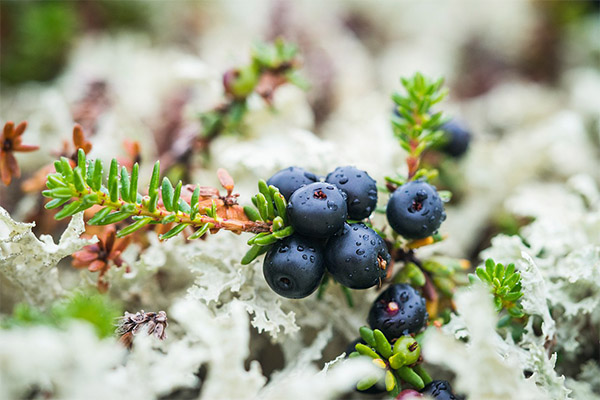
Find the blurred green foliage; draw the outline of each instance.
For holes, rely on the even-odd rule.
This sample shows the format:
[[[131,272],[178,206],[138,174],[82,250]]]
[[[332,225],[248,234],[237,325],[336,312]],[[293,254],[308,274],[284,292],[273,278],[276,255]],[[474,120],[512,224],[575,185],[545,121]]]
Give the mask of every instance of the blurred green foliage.
[[[83,32],[122,29],[144,29],[148,24],[148,8],[143,4],[131,1],[88,0],[84,1],[38,1],[25,0],[21,1],[0,1],[0,79],[3,83],[16,84],[31,80],[38,81],[46,81],[52,79],[60,72],[66,61],[70,48]]]
[[[116,319],[123,314],[120,306],[105,295],[95,293],[93,294],[77,291],[66,299],[58,301],[52,305],[49,310],[43,311],[25,303],[16,305],[12,315],[1,321],[0,326],[4,329],[10,329],[16,327],[23,327],[35,325],[45,325],[59,328],[63,328],[70,322],[74,320],[83,321],[91,324],[94,328],[98,336],[102,338],[114,335]]]

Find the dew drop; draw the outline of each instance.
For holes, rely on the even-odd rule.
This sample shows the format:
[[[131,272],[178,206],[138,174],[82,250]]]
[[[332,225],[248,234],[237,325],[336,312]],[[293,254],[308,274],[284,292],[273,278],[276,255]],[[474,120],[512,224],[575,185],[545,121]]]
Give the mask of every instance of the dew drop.
[[[362,255],[365,254],[365,250],[361,249],[357,249],[359,250],[356,250],[356,254],[358,255]]]
[[[316,256],[312,255],[310,257],[310,262],[313,263],[315,262],[315,257]]]
[[[302,257],[302,259],[307,260],[308,258],[309,257],[305,254],[303,254]]]
[[[362,243],[363,242],[356,242],[356,246],[360,246]]]
[[[399,297],[402,302],[405,302],[409,300],[409,296],[408,293],[404,292],[402,292]]]
[[[348,182],[348,178],[347,177],[344,177],[340,178],[338,182],[341,184],[346,184]]]
[[[300,252],[304,251],[304,247],[300,245],[298,247],[297,245],[297,250]]]

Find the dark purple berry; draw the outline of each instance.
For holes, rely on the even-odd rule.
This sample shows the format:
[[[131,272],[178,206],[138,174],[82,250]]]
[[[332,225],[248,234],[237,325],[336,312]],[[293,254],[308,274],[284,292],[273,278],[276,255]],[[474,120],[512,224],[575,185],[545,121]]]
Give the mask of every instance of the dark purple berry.
[[[463,398],[458,396],[453,393],[450,385],[447,381],[439,380],[434,380],[425,386],[420,392],[429,396],[436,400],[458,400]]]
[[[276,173],[267,180],[267,184],[277,187],[282,195],[288,200],[294,191],[303,186],[318,181],[317,177],[312,173],[307,171],[303,168],[292,166]]]
[[[471,138],[471,133],[467,130],[465,126],[455,120],[450,120],[450,121],[442,125],[439,129],[445,132],[446,143],[439,149],[442,151],[454,157],[461,157],[468,149]]]
[[[367,172],[358,169],[352,166],[337,167],[333,172],[329,173],[326,178],[326,182],[334,184],[347,195],[348,215],[350,219],[360,220],[368,217],[375,209],[377,202],[377,190],[376,181],[369,176]]]
[[[383,240],[375,231],[361,223],[345,224],[342,230],[329,239],[325,251],[325,256],[327,269],[337,282],[352,289],[364,289],[369,288],[381,282],[386,277],[386,270],[391,258]]]
[[[345,194],[334,185],[327,183],[317,182],[302,187],[295,191],[290,198],[287,208],[288,216],[290,224],[294,227],[295,231],[303,235],[318,238],[326,238],[334,234],[343,228],[347,215],[347,208]]]
[[[418,239],[428,237],[435,233],[446,218],[444,207],[435,187],[423,181],[418,180],[408,182],[394,191],[388,203],[386,212],[388,221],[392,228],[398,233],[406,238],[413,239]]]
[[[322,246],[319,241],[295,234],[275,243],[269,250],[263,262],[263,273],[266,280],[271,289],[281,296],[296,299],[306,297],[316,290],[320,283],[325,271],[323,251]]]
[[[368,321],[372,329],[378,329],[382,331],[387,338],[392,339],[420,331],[425,324],[428,318],[428,314],[426,308],[425,299],[411,286],[407,284],[393,284],[386,289],[374,302],[369,312]]]

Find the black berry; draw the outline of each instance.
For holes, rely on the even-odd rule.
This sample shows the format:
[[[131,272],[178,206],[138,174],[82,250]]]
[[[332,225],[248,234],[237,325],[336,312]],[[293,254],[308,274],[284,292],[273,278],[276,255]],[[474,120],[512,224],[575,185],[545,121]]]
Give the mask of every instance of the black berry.
[[[388,203],[386,212],[388,221],[391,226],[396,232],[405,237],[411,239],[418,239],[428,237],[436,232],[446,217],[442,201],[439,196],[435,187],[423,181],[418,180],[406,183],[394,191]]]
[[[457,396],[453,393],[450,385],[447,381],[439,380],[434,380],[425,386],[421,391],[422,394],[426,394],[437,400],[458,400],[463,398],[459,396]]]
[[[347,216],[347,208],[345,194],[334,185],[327,183],[317,182],[302,187],[295,191],[290,198],[287,208],[288,216],[290,223],[298,233],[317,238],[325,238],[330,236],[342,229]]]
[[[343,229],[335,235],[328,241],[325,251],[326,266],[334,279],[343,285],[353,289],[366,289],[378,284],[386,275],[386,269],[391,259],[384,241],[375,231],[361,223],[345,224]]]
[[[471,138],[471,134],[464,125],[454,119],[440,126],[440,130],[444,131],[446,142],[440,149],[442,151],[454,157],[461,157],[468,149]]]
[[[307,171],[303,168],[292,166],[276,173],[267,180],[267,184],[277,187],[282,195],[288,200],[294,191],[303,186],[318,181],[317,177],[312,173]]]
[[[363,171],[351,166],[337,167],[333,172],[329,173],[326,178],[326,182],[334,184],[347,195],[348,215],[351,219],[361,220],[368,217],[375,209],[377,202],[377,192],[376,181],[369,176],[367,172]]]
[[[420,331],[425,324],[428,318],[428,314],[426,310],[425,300],[414,288],[407,284],[394,284],[390,286],[376,299],[369,312],[368,321],[372,329],[380,329],[389,340]]]
[[[263,264],[263,273],[266,280],[271,289],[281,296],[294,299],[306,297],[315,291],[319,285],[325,271],[323,251],[321,244],[313,239],[294,234],[274,244],[267,254]]]

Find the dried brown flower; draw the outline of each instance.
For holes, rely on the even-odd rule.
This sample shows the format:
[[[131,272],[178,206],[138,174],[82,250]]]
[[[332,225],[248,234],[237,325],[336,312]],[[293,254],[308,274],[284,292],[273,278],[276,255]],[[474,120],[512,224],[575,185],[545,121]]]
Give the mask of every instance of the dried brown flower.
[[[133,343],[133,337],[141,332],[151,335],[160,340],[166,339],[166,329],[168,325],[166,313],[164,311],[154,312],[145,312],[142,310],[134,314],[126,312],[117,325],[116,333],[120,336],[119,341],[128,348],[131,348]]]
[[[27,123],[25,120],[15,127],[13,122],[9,121],[4,126],[3,132],[0,136],[0,174],[2,182],[7,186],[11,183],[12,177],[20,178],[20,170],[17,162],[13,152],[29,152],[37,150],[39,146],[27,145],[21,144],[23,134],[27,127]]]
[[[120,267],[124,261],[120,258],[122,253],[129,243],[130,238],[126,238],[116,239],[116,230],[114,226],[107,226],[105,236],[101,237],[97,243],[87,246],[72,255],[73,259],[72,265],[76,268],[86,268],[91,272],[99,272],[98,281],[97,285],[100,292],[106,292],[108,288],[108,282],[104,281],[104,276],[112,265]]]

